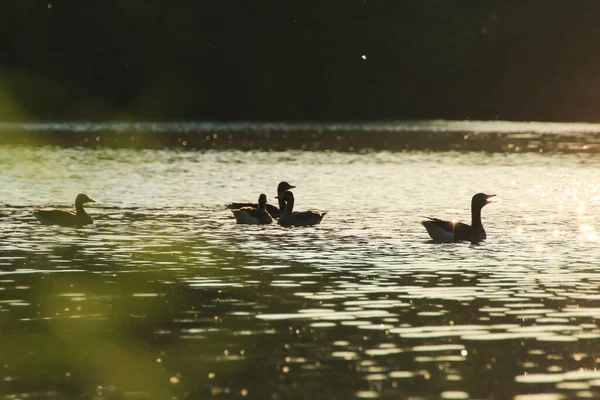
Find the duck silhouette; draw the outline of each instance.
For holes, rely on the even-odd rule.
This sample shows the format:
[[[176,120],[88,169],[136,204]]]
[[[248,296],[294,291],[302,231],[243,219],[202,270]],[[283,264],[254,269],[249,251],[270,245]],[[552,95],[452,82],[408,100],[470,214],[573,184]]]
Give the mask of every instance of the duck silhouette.
[[[434,241],[447,243],[451,242],[470,241],[476,243],[486,239],[486,233],[482,224],[481,215],[482,208],[490,202],[490,199],[497,195],[489,195],[482,193],[478,193],[472,197],[471,206],[471,225],[459,222],[454,222],[442,220],[437,218],[426,217],[428,220],[420,221]]]
[[[282,226],[312,226],[320,223],[327,212],[304,211],[300,212],[293,212],[294,202],[294,194],[290,191],[286,191],[281,194],[278,197],[282,198],[285,202],[285,208],[278,220],[278,224]]]
[[[93,224],[93,220],[84,209],[83,204],[90,202],[96,202],[83,193],[82,193],[77,195],[75,202],[75,210],[63,210],[59,209],[49,210],[36,208],[33,213],[34,217],[40,221],[44,225],[76,226],[81,226],[91,224]]]
[[[272,205],[267,203],[265,207],[266,211],[274,218],[279,218],[285,207],[285,204],[281,198],[278,198],[280,194],[288,190],[296,187],[287,182],[283,181],[278,184],[277,190],[278,206]],[[228,209],[241,209],[247,207],[258,208],[258,203],[248,202],[234,202],[226,205]]]
[[[250,207],[243,207],[239,209],[233,209],[231,210],[235,217],[237,224],[270,224],[274,221],[272,217],[266,210],[267,196],[264,194],[260,194],[258,201],[258,208]]]

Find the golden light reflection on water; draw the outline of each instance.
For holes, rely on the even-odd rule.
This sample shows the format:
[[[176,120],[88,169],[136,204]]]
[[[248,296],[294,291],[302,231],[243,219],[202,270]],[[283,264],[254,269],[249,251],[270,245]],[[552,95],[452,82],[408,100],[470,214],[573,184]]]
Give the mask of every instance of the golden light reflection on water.
[[[586,224],[582,224],[579,229],[583,232],[587,232],[592,231],[595,229],[594,227]]]

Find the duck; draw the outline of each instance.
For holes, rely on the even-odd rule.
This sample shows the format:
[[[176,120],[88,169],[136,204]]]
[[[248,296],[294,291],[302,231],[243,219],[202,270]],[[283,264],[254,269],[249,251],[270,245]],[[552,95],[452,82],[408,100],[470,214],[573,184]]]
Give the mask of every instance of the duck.
[[[93,220],[84,209],[83,206],[87,202],[96,202],[85,194],[81,193],[77,195],[75,202],[75,211],[71,210],[49,210],[36,208],[33,213],[34,217],[40,221],[44,225],[56,225],[72,227],[93,224]]]
[[[285,203],[285,207],[283,212],[278,219],[278,224],[282,226],[312,226],[320,223],[327,212],[304,211],[302,212],[293,212],[294,202],[294,196],[292,192],[288,190],[279,195],[278,197],[283,199]]]
[[[260,194],[258,201],[258,208],[250,207],[242,207],[239,209],[233,209],[231,210],[235,217],[237,224],[270,224],[273,222],[273,218],[266,209],[267,197],[265,194]]]
[[[489,195],[482,193],[477,193],[472,197],[471,204],[471,211],[472,219],[470,225],[459,222],[452,222],[430,217],[425,217],[428,219],[420,222],[425,228],[432,239],[437,242],[449,243],[453,242],[468,241],[472,243],[477,243],[486,239],[486,233],[483,227],[481,217],[481,212],[483,207],[488,204],[495,195]]]
[[[277,189],[278,206],[273,205],[266,203],[266,210],[272,218],[279,218],[279,217],[285,208],[285,202],[278,196],[282,193],[291,189],[296,188],[296,186],[290,184],[287,182],[283,181],[278,184]],[[240,209],[248,207],[254,208],[258,208],[259,205],[257,203],[247,202],[234,202],[226,205],[227,208],[234,210]]]

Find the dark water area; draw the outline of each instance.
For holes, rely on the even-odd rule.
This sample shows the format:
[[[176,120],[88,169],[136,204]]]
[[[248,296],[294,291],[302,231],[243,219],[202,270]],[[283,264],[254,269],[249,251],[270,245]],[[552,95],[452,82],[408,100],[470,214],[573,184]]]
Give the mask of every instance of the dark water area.
[[[593,149],[600,130],[597,125],[430,122],[356,132],[372,141],[354,149],[327,147],[346,140],[347,126],[322,126],[326,151],[302,151],[294,141],[276,140],[268,151],[225,148],[224,136],[242,134],[231,127],[185,124],[175,133],[172,125],[95,124],[3,126],[0,137],[0,256],[0,397],[8,399],[255,399],[516,399],[520,400],[600,398],[600,355],[599,228],[600,164]],[[278,181],[294,183],[297,210],[329,211],[320,226],[304,228],[237,225],[226,205],[227,201],[254,201],[263,192],[273,202]],[[497,194],[498,201],[485,207],[482,217],[489,239],[479,244],[433,244],[419,222],[424,215],[468,221],[470,197],[478,191]],[[444,150],[379,150],[378,135],[422,135],[446,137],[489,135],[505,138],[491,151]],[[95,224],[79,228],[43,226],[31,215],[34,207],[67,208],[80,191],[97,200],[86,208]],[[572,138],[553,147],[544,140],[538,148],[520,147],[519,135]],[[251,135],[296,135],[298,125],[277,130],[239,129]],[[219,144],[210,150],[177,140],[205,140],[211,131]],[[7,145],[8,138],[40,141]],[[120,139],[115,145],[105,144],[107,135]],[[301,135],[314,135],[313,126]]]
[[[526,152],[594,153],[600,151],[600,124],[490,121],[446,121],[440,120],[378,123],[337,123],[325,124],[303,123],[257,123],[249,122],[227,123],[199,123],[195,122],[161,123],[0,123],[0,144],[51,145],[68,146],[157,149],[161,148],[263,150],[305,150],[310,151],[329,150],[349,152],[364,151],[403,151],[420,150],[447,151]]]

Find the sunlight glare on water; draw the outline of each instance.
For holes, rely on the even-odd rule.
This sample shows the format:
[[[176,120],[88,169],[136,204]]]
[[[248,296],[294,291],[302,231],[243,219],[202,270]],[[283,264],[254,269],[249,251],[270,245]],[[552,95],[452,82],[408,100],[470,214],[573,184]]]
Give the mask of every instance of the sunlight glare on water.
[[[252,398],[412,398],[419,399],[508,398],[512,399],[600,397],[596,352],[600,331],[594,319],[600,317],[598,221],[600,164],[592,155],[500,154],[445,152],[371,153],[198,151],[29,147],[0,147],[0,183],[3,193],[0,221],[0,312],[3,395],[54,393],[65,399],[89,393],[114,398],[155,395],[159,398],[247,397]],[[296,209],[328,211],[321,225],[309,228],[237,225],[225,204],[230,201],[256,201],[261,192],[273,203],[277,183],[284,179],[295,185]],[[488,241],[478,244],[433,244],[419,221],[426,216],[470,222],[470,197],[479,191],[499,196],[482,210]],[[69,207],[78,192],[84,192],[97,201],[86,208],[96,224],[77,229],[40,225],[30,214],[34,207]]]

